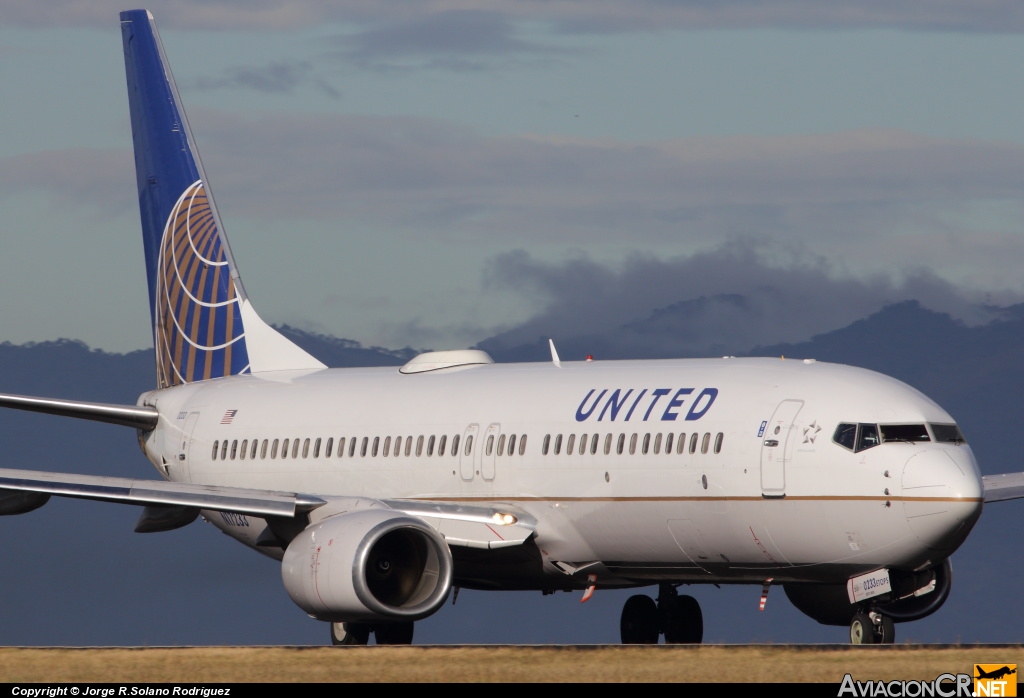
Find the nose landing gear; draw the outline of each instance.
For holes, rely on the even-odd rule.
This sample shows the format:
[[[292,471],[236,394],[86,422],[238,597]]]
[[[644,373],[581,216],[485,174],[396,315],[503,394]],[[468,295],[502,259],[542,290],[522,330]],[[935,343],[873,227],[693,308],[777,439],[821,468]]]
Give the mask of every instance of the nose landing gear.
[[[860,610],[852,617],[850,625],[850,642],[855,645],[868,644],[893,644],[895,639],[895,631],[894,622],[892,618],[875,610]]]
[[[678,594],[674,585],[667,583],[659,584],[659,593],[657,601],[646,595],[634,595],[629,598],[623,608],[620,624],[621,640],[623,644],[658,644],[660,634],[664,634],[666,644],[701,644],[703,635],[703,621],[701,609],[697,601],[691,596]]]

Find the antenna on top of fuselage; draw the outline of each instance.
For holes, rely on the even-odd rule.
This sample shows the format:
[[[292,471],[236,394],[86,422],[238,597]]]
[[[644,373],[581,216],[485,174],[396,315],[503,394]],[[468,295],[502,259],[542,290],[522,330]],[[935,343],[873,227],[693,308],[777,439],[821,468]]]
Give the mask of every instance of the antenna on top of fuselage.
[[[143,9],[120,13],[151,313],[153,322],[158,388],[236,374],[326,367],[264,322],[252,307],[246,295],[221,222],[152,15]]]
[[[551,355],[552,362],[556,367],[561,368],[561,363],[556,349],[553,340],[549,338],[549,344]]]

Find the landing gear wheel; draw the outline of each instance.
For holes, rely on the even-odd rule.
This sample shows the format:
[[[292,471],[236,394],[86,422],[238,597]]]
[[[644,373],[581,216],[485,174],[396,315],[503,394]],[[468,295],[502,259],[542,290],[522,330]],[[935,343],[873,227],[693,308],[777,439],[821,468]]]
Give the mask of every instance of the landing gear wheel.
[[[850,640],[851,644],[857,645],[878,644],[878,639],[875,630],[875,626],[868,614],[864,612],[857,612],[853,617],[850,624]]]
[[[387,623],[382,623],[375,626],[374,632],[377,645],[411,645],[413,640],[414,628],[414,622],[410,621],[409,622]]]
[[[331,639],[333,645],[367,645],[369,640],[370,626],[362,623],[337,622],[331,624]]]
[[[701,644],[703,635],[703,623],[702,612],[698,602],[692,596],[684,595],[675,598],[673,603],[667,603],[662,610],[664,622],[664,631],[666,644]]]
[[[659,637],[659,612],[655,602],[651,597],[644,595],[634,595],[629,598],[624,605],[620,622],[620,628],[621,640],[623,644],[657,644]]]
[[[883,614],[881,617],[881,624],[876,629],[877,640],[879,644],[893,644],[895,640],[895,625],[892,618]]]

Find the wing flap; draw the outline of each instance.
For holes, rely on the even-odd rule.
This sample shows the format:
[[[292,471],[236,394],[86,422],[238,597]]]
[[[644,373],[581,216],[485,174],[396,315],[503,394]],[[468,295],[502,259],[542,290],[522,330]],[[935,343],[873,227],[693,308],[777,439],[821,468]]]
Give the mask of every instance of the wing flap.
[[[220,511],[229,511],[256,516],[270,516],[293,517],[297,514],[310,511],[326,503],[324,499],[302,494],[252,489],[100,476],[22,470],[0,469],[0,489],[41,493],[60,496],[145,506],[178,506]]]
[[[986,503],[1020,498],[1024,498],[1024,472],[983,476],[984,499]]]
[[[441,534],[450,546],[491,549],[521,545],[535,533],[537,522],[533,517],[521,510],[499,504],[474,506],[441,501],[409,500],[384,500],[390,508],[421,518]]]

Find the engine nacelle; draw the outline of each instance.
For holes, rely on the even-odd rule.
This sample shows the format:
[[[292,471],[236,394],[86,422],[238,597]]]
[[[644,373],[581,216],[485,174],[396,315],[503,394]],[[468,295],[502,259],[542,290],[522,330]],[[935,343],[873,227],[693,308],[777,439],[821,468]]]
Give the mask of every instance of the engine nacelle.
[[[371,509],[350,513],[340,514],[308,527],[292,540],[285,552],[282,563],[282,576],[286,590],[296,604],[314,618],[331,622],[389,620],[403,621],[416,620],[432,614],[444,603],[452,584],[453,566],[449,548],[441,536],[421,520],[388,509]]]
[[[950,561],[947,559],[934,567],[917,573],[890,570],[893,600],[878,603],[877,609],[897,622],[920,620],[932,614],[942,606],[950,594],[952,573]],[[845,584],[815,584],[784,584],[785,594],[797,609],[821,624],[843,626],[848,625],[857,607],[850,603]]]

